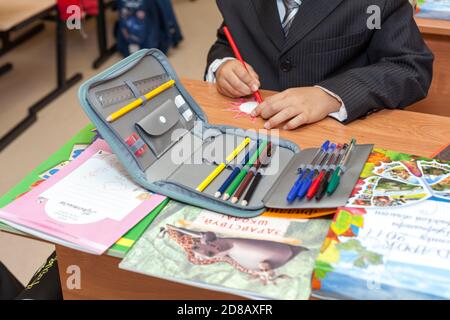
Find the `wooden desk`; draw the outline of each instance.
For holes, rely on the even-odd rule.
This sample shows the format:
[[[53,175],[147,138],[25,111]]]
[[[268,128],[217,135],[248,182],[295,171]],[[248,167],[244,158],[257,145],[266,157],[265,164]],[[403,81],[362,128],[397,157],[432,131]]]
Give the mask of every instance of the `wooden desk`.
[[[417,23],[425,41],[435,55],[433,82],[427,98],[419,102],[408,108],[408,110],[447,116],[450,116],[450,20],[441,20],[416,18]]]
[[[118,269],[119,259],[106,256],[96,256],[83,253],[57,245],[56,249],[58,257],[59,269],[65,299],[222,299],[239,298],[232,295],[200,289],[150,277]],[[377,147],[381,147],[408,153],[428,156],[448,141],[450,134],[450,118],[397,110],[385,110],[372,115],[364,120],[359,120],[345,126],[332,119],[326,119],[318,123],[291,132],[281,131],[281,136],[293,140],[303,148],[308,147],[318,146],[327,138],[336,141],[348,141],[351,137],[355,137],[359,143],[375,143]],[[219,95],[214,86],[200,81],[182,80],[185,86],[206,113],[211,123],[218,124],[228,124],[244,128],[262,128],[263,122],[260,118],[253,122],[246,118],[234,119],[231,113],[224,110],[229,107],[229,100]],[[65,272],[70,265],[78,265],[81,270],[81,290],[68,290],[65,284],[70,275]],[[269,96],[270,92],[263,92],[264,96]]]
[[[429,19],[419,18],[416,17],[415,19],[418,26],[422,34],[427,35],[435,35],[450,36],[450,20]]]
[[[23,23],[31,19],[40,14],[44,13],[55,6],[55,0],[24,0],[16,1],[4,0],[0,0],[0,31],[8,31],[20,27],[22,23]]]
[[[44,24],[42,23],[36,24],[21,34],[13,40],[10,39],[10,33],[21,29],[31,23],[47,15],[55,5],[55,0],[43,0],[39,1],[31,0],[24,0],[17,2],[13,2],[6,0],[0,0],[0,37],[1,41],[0,56],[32,37],[44,29]],[[12,70],[13,66],[10,62],[0,66],[0,76]]]
[[[35,122],[37,121],[38,113],[63,93],[69,89],[76,83],[82,79],[81,73],[77,73],[67,79],[66,62],[66,23],[60,19],[58,9],[55,0],[20,0],[14,1],[0,0],[0,37],[2,44],[0,51],[1,55],[11,50],[39,32],[45,27],[41,20],[51,18],[56,24],[55,34],[56,64],[56,88],[51,91],[28,108],[27,115],[18,123],[11,128],[4,136],[0,137],[0,152]],[[11,41],[11,34],[39,21],[40,23],[22,34]],[[12,69],[12,63],[8,63],[0,68],[0,75]]]

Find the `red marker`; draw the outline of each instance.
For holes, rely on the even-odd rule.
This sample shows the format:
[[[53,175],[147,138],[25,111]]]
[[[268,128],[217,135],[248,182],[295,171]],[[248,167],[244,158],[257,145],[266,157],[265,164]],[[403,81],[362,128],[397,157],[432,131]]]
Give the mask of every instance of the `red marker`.
[[[223,26],[223,30],[232,49],[236,58],[240,61],[246,70],[248,71],[247,67],[241,55],[227,26]],[[259,104],[263,102],[262,98],[258,90],[252,93]]]
[[[340,150],[342,147],[342,145],[338,145],[337,147],[333,148],[335,150],[331,151],[333,152],[328,154],[327,158],[325,158],[324,164],[321,169],[319,175],[315,177],[315,178],[312,182],[310,187],[307,192],[306,196],[308,200],[312,199],[316,193],[319,187],[319,185],[323,178],[327,170],[329,165],[333,163],[335,158],[339,155]]]

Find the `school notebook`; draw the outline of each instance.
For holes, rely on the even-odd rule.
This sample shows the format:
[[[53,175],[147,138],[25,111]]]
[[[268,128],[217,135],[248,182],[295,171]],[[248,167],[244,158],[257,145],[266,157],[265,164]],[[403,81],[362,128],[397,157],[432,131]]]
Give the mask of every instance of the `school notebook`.
[[[165,207],[169,203],[170,199],[166,198],[150,213],[128,232],[119,239],[107,252],[108,255],[113,256],[119,258],[123,258],[145,231],[155,218]]]
[[[165,197],[150,193],[134,184],[125,172],[115,156],[103,140],[98,139],[74,160],[60,169],[60,171],[5,207],[0,212],[0,220],[19,230],[47,240],[81,250],[97,254],[103,253],[117,240],[163,201]]]
[[[58,150],[35,168],[24,178],[16,185],[3,195],[0,199],[0,208],[2,208],[9,204],[16,199],[44,181],[49,177],[48,172],[55,174],[60,171],[58,169],[64,163],[69,163],[74,156],[80,154],[79,148],[76,146],[89,146],[98,136],[92,123],[84,128]],[[2,230],[18,234],[23,233],[0,222],[0,230]]]
[[[353,192],[353,196],[346,207],[340,209],[334,218],[316,263],[313,284],[316,296],[332,298],[373,299],[450,299],[450,214],[450,162],[446,162],[379,149],[374,149],[364,169],[360,180]]]
[[[57,151],[34,169],[21,181],[0,198],[0,208],[4,207],[19,197],[32,189],[50,177],[48,173],[53,175],[58,173],[62,163],[67,163],[73,160],[77,157],[94,141],[99,137],[98,133],[93,125],[89,124],[78,133]],[[107,252],[108,255],[114,256],[119,258],[123,258],[127,252],[146,229],[153,219],[170,200],[167,198],[135,226],[114,244]],[[24,233],[7,225],[0,222],[0,230],[2,230],[17,234],[22,234]]]
[[[311,291],[311,275],[315,259],[331,221],[319,219],[306,220],[294,219],[282,219],[262,216],[248,219],[227,216],[203,209],[171,201],[137,242],[122,261],[119,267],[131,271],[204,288],[253,298],[298,299],[308,299]]]

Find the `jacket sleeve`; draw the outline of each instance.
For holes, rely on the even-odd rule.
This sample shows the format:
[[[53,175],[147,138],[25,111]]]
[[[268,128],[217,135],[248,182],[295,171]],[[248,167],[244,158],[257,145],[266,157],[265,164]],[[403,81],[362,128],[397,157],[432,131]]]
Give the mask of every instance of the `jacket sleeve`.
[[[318,84],[336,94],[342,99],[346,107],[348,115],[346,122],[350,122],[356,119],[367,115],[383,108],[404,108],[426,97],[432,80],[432,68],[434,57],[424,42],[413,18],[412,8],[407,0],[388,0],[384,9],[381,28],[375,31],[367,49],[368,60],[372,63],[365,67],[351,69],[326,79]]]
[[[207,60],[207,64],[205,72],[205,78],[208,71],[208,69],[212,62],[213,62],[217,59],[222,59],[228,57],[234,57],[234,54],[230,45],[229,44],[223,31],[223,27],[224,25],[223,23],[217,31],[217,39],[210,49],[208,53]]]

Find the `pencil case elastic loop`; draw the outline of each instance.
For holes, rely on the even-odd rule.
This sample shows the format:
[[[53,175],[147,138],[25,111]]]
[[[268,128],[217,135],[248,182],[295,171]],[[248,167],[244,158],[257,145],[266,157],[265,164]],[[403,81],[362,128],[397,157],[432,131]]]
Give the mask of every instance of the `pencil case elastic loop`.
[[[136,140],[134,144],[130,146],[131,151],[134,153],[138,152],[139,150],[145,146],[146,146],[146,145],[142,139],[137,139],[139,140]]]
[[[144,105],[148,100],[145,95],[143,95],[138,98],[141,99],[143,102]]]
[[[228,169],[234,170],[236,168],[242,169],[244,167],[240,164],[232,163],[228,163],[227,166]]]
[[[132,92],[135,98],[141,98],[142,100],[141,93],[139,90],[131,80],[124,80],[124,82]],[[144,98],[143,100],[144,102],[148,99]]]

